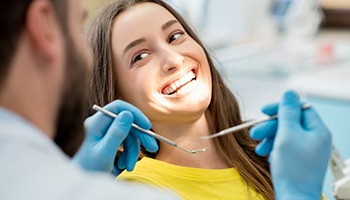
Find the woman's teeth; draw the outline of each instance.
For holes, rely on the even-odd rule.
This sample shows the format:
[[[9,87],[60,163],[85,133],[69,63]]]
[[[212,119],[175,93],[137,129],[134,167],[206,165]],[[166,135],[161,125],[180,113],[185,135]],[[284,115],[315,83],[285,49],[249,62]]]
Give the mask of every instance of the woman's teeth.
[[[164,88],[162,93],[166,95],[170,95],[173,94],[182,88],[188,83],[192,81],[192,80],[196,78],[194,73],[192,72],[194,71],[191,71],[188,73],[182,78],[172,83],[165,88]]]

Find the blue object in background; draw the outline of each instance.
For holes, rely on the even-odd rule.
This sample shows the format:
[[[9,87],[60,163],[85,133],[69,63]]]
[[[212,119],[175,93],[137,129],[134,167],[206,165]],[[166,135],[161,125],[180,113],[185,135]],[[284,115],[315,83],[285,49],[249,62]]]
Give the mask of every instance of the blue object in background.
[[[272,2],[271,11],[272,16],[275,18],[277,24],[280,31],[284,31],[286,23],[286,17],[292,3],[292,0],[277,0]]]

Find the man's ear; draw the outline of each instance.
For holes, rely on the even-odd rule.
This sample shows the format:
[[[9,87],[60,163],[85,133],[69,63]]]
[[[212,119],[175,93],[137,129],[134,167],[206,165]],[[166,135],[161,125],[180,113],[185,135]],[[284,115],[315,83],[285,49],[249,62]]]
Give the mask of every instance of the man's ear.
[[[57,59],[57,56],[61,53],[58,51],[61,51],[63,38],[62,33],[57,17],[56,17],[54,8],[51,2],[47,0],[36,0],[31,3],[28,8],[27,13],[25,24],[25,30],[28,34],[31,41],[37,50],[42,53],[45,58],[52,61]]]

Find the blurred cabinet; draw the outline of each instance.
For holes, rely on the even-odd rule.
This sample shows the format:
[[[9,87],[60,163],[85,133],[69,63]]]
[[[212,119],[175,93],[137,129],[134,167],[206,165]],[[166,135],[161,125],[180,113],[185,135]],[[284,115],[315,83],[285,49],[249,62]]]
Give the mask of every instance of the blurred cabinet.
[[[340,27],[349,28],[350,26],[350,1],[348,0],[322,0],[321,3],[322,9],[324,13],[324,19],[323,26],[330,27]]]
[[[321,3],[321,4],[323,8],[332,9],[350,9],[350,1],[348,0],[322,0]]]

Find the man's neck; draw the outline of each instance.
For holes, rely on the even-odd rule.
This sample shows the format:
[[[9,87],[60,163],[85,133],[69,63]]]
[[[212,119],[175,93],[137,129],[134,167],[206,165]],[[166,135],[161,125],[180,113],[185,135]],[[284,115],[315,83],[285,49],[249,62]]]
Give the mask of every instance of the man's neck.
[[[53,138],[54,135],[53,126],[48,126],[49,123],[47,121],[48,118],[43,115],[40,110],[42,108],[34,109],[23,109],[23,106],[14,106],[12,103],[10,104],[5,101],[0,101],[0,107],[2,107],[21,116],[22,117],[27,120],[39,129],[46,135],[50,138]]]
[[[38,73],[33,70],[30,66],[38,63],[31,62],[31,59],[23,56],[20,60],[15,58],[9,72],[0,92],[0,106],[12,111],[26,119],[45,133],[48,137],[53,138],[54,136],[54,121],[55,123],[54,113],[57,111],[52,109],[55,108],[55,101],[53,101],[53,95],[50,95],[50,91]]]

